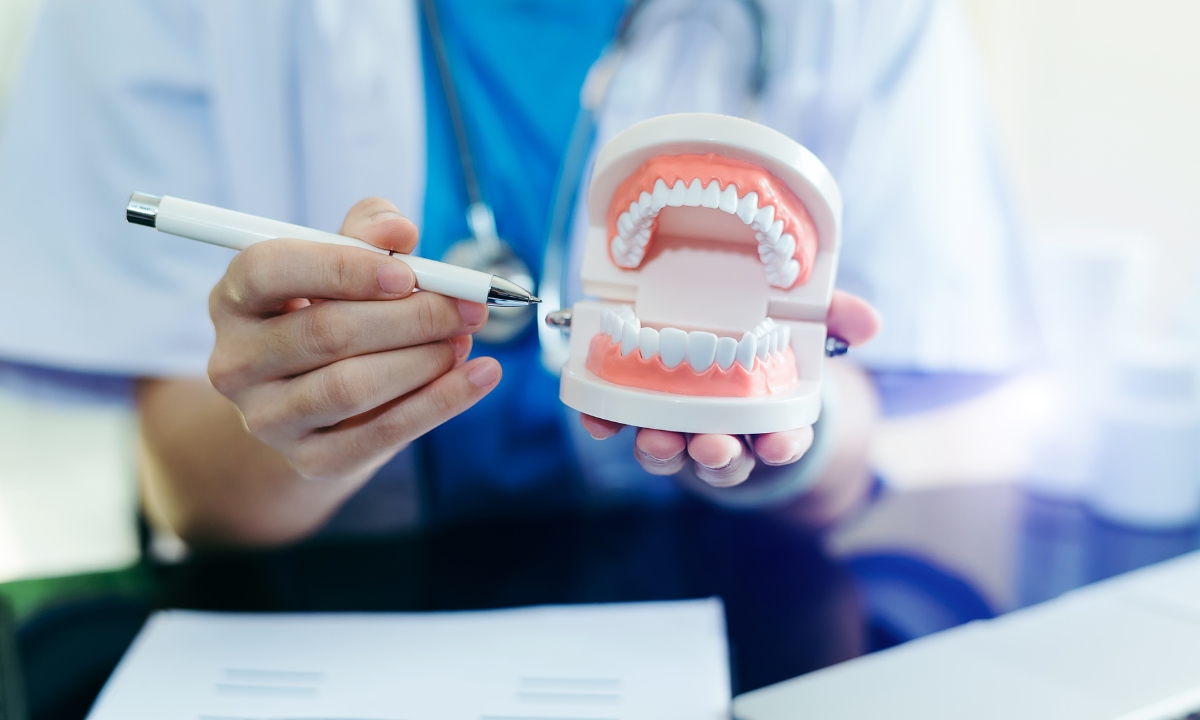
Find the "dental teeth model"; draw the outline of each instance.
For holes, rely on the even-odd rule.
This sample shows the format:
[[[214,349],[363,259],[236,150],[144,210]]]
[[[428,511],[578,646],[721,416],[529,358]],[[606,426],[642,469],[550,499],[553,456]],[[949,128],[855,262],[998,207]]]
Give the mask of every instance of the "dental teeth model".
[[[567,405],[588,414],[625,424],[684,432],[746,434],[794,429],[813,423],[819,414],[826,314],[834,283],[840,237],[841,197],[831,176],[817,158],[785,135],[748,121],[719,115],[686,114],[659,117],[636,125],[613,138],[598,154],[588,195],[589,228],[581,275],[584,292],[599,299],[578,302],[573,309],[570,356],[562,375],[561,397]]]

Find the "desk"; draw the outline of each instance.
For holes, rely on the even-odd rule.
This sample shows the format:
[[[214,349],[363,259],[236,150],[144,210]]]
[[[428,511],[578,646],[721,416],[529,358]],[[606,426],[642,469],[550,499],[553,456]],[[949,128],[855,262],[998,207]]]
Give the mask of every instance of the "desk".
[[[959,622],[1045,600],[1066,590],[1200,547],[1198,531],[1144,532],[1100,521],[1077,504],[1034,497],[1009,484],[882,495],[867,511],[820,539],[755,515],[722,513],[698,504],[667,512],[614,512],[598,515],[523,519],[445,529],[415,537],[326,540],[276,552],[211,555],[154,571],[161,588],[156,605],[221,610],[286,611],[471,609],[529,604],[661,599],[719,594],[725,599],[732,643],[735,688],[743,691],[840,661]],[[94,626],[110,616],[100,613],[57,630],[55,648],[43,649],[39,667],[69,667],[45,652],[70,653],[72,633],[82,642],[98,642]],[[79,717],[79,700],[69,709],[47,705],[35,719]],[[40,683],[61,688],[65,678],[29,677],[34,696]],[[124,606],[126,634],[104,641],[127,644],[135,627]]]

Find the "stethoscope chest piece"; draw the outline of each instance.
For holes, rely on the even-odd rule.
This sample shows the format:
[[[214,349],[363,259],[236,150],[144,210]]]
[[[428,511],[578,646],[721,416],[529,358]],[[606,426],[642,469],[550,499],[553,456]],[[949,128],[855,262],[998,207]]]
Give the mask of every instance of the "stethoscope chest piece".
[[[524,288],[533,288],[534,282],[530,268],[513,250],[511,245],[498,236],[491,208],[480,201],[468,207],[468,224],[471,229],[471,236],[458,241],[451,245],[442,256],[443,261],[505,278]],[[496,345],[507,343],[522,333],[535,318],[536,312],[532,304],[518,307],[490,307],[489,319],[484,328],[475,333],[475,338],[485,343]]]

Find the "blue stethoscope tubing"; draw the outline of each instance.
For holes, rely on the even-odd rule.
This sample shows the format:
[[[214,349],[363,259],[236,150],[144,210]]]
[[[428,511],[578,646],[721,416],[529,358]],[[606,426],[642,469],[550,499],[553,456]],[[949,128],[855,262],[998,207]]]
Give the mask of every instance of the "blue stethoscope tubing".
[[[546,370],[558,375],[569,357],[569,340],[563,327],[546,321],[553,315],[562,311],[570,268],[567,261],[569,226],[597,129],[597,116],[606,99],[610,83],[618,68],[628,47],[637,18],[654,0],[634,0],[625,11],[612,40],[589,70],[580,94],[579,107],[552,197],[550,222],[537,289],[542,302],[538,307],[538,328],[541,361]],[[737,0],[750,21],[756,50],[754,63],[747,81],[747,92],[753,107],[760,98],[768,77],[768,51],[764,10],[758,0]]]

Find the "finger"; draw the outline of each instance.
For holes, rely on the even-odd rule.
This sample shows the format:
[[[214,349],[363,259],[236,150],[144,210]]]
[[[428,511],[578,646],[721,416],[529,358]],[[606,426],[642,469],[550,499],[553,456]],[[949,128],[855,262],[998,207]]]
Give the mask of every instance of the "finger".
[[[485,305],[449,298],[433,293],[418,293],[398,301],[368,302],[330,301],[316,304],[257,323],[245,324],[234,332],[242,335],[242,352],[230,352],[231,358],[241,358],[232,372],[237,372],[241,382],[294,376],[351,357],[429,343],[475,332],[486,323],[488,311]],[[218,362],[218,373],[224,367]]]
[[[362,200],[352,207],[345,218],[339,234],[359,239],[378,247],[406,254],[411,253],[417,243],[419,235],[416,225],[410,220],[402,215],[392,203],[382,198],[372,197]]]
[[[678,433],[643,428],[638,430],[635,441],[634,454],[640,465],[648,472],[655,475],[672,475],[680,471],[687,460],[685,452],[686,441],[683,435]]]
[[[342,422],[332,428],[311,434],[299,444],[290,460],[298,472],[310,478],[339,477],[348,467],[361,465],[363,459],[390,452],[397,447],[413,441],[471,407],[497,386],[502,374],[500,365],[494,358],[475,359],[449,372],[417,390],[371,411]]]
[[[717,487],[726,487],[739,484],[747,479],[755,463],[753,455],[748,452],[740,439],[729,435],[693,435],[688,442],[688,454],[695,462],[695,471],[698,477],[708,483]]]
[[[247,424],[257,437],[274,438],[285,432],[296,438],[315,429],[331,427],[349,418],[360,415],[422,387],[453,369],[456,361],[455,350],[448,340],[408,348],[354,357],[328,365],[289,381],[266,384],[256,403],[267,408],[264,419],[252,413],[246,417]]]
[[[808,450],[811,446],[813,441],[813,431],[811,426],[795,430],[759,435],[753,439],[753,448],[758,457],[767,465],[776,466],[790,464],[799,460]]]
[[[873,306],[861,298],[836,289],[833,294],[826,321],[829,333],[844,340],[851,345],[858,345],[867,342],[879,332],[881,325],[881,318]]]
[[[245,315],[275,314],[286,302],[296,298],[358,300],[381,300],[396,299],[408,295],[415,288],[415,277],[409,267],[402,262],[364,249],[297,240],[277,239],[255,244],[239,253],[230,264],[226,274],[214,289],[210,302],[214,312],[223,311]]]
[[[580,419],[583,427],[594,439],[602,440],[617,434],[625,427],[623,424],[605,420],[588,415],[582,414]]]

